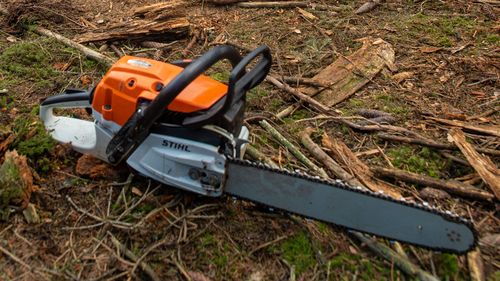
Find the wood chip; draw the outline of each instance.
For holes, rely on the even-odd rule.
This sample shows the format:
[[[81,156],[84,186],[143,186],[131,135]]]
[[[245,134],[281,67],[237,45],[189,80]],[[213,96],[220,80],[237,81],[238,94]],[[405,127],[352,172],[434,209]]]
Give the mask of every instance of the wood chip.
[[[401,72],[392,76],[392,79],[396,81],[397,83],[401,83],[403,81],[413,77],[414,76],[414,72]]]
[[[362,47],[347,57],[342,56],[338,58],[331,64],[322,70],[311,79],[325,85],[330,86],[314,97],[321,103],[330,107],[343,101],[351,96],[369,82],[385,67],[394,68],[395,53],[392,45],[379,38],[365,38],[358,40],[363,43]],[[318,92],[314,87],[300,89],[309,96]]]
[[[492,161],[488,157],[484,155],[480,155],[474,148],[471,144],[466,141],[465,136],[461,130],[454,128],[449,131],[448,136],[448,140],[455,143],[458,147],[467,160],[493,192],[498,200],[500,197],[500,171]]]
[[[438,47],[423,47],[419,48],[420,52],[425,53],[433,53],[441,50],[444,48]]]
[[[298,7],[295,9],[305,18],[312,21],[319,19],[313,14]]]

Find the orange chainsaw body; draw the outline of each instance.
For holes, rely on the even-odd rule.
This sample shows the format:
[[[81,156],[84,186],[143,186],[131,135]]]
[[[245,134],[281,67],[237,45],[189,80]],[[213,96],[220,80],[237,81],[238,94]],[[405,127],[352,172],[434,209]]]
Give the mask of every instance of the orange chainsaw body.
[[[178,66],[149,59],[128,56],[124,56],[112,66],[94,90],[94,95],[92,101],[92,108],[101,114],[104,119],[114,122],[121,126],[126,123],[129,118],[136,110],[139,104],[144,101],[152,101],[157,95],[163,86],[167,84],[181,72],[184,68]],[[209,109],[212,106],[227,93],[227,85],[219,82],[205,75],[200,75],[178,95],[175,99],[167,108],[169,111],[189,114],[195,112]]]

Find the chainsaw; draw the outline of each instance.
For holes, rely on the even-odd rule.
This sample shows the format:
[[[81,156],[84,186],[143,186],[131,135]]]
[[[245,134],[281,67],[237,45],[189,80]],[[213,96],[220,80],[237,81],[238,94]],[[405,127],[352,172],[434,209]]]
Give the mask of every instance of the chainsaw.
[[[249,129],[243,124],[247,92],[262,82],[270,71],[272,61],[269,47],[262,46],[242,57],[234,47],[224,45],[213,48],[195,60],[184,60],[167,63],[125,55],[115,63],[96,86],[89,90],[67,90],[61,94],[46,98],[40,105],[40,117],[52,137],[60,143],[70,144],[74,150],[91,155],[113,165],[124,162],[139,174],[165,184],[202,195],[216,197],[224,194],[261,204],[270,208],[337,225],[353,231],[357,231],[438,251],[464,253],[476,246],[476,233],[470,222],[450,212],[441,211],[426,204],[419,204],[368,191],[360,187],[352,187],[339,180],[327,181],[302,173],[272,168],[267,165],[243,159],[249,136]],[[217,81],[203,74],[220,61],[228,61],[232,66],[227,83]],[[65,116],[61,109],[83,108],[92,115],[93,121]]]

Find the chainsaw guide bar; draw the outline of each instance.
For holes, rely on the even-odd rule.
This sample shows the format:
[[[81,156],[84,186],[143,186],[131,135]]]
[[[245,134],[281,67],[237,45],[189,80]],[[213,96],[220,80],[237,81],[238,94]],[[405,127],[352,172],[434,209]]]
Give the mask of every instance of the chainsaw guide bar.
[[[396,199],[381,193],[376,193],[360,187],[353,187],[339,180],[329,181],[301,173],[271,167],[262,163],[228,157],[227,162],[228,176],[224,192],[238,198],[271,207],[277,210],[307,218],[330,223],[345,229],[358,231],[436,251],[460,254],[464,254],[474,248],[477,244],[477,234],[471,222],[451,212],[438,209],[426,203],[420,204],[402,199]],[[341,204],[335,214],[335,204]],[[417,214],[412,217],[404,213]],[[390,209],[394,209],[398,212],[394,214]],[[412,240],[403,238],[412,236]],[[309,199],[316,199],[313,204]],[[294,204],[294,198],[298,204]],[[372,204],[367,200],[373,200]],[[349,205],[352,212],[349,212]]]

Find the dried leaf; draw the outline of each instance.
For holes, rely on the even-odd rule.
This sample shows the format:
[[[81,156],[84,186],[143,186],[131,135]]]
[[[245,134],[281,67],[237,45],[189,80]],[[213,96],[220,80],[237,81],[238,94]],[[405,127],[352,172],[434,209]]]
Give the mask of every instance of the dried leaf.
[[[413,77],[414,75],[414,73],[412,72],[401,72],[392,76],[392,79],[399,83],[403,81]]]
[[[53,68],[60,71],[65,71],[69,68],[70,64],[71,63],[66,63],[58,62],[53,64]]]
[[[87,86],[91,84],[92,84],[92,79],[87,75],[83,75],[80,77],[80,81],[83,86]]]
[[[119,172],[112,166],[100,160],[89,155],[86,154],[78,159],[76,167],[76,172],[78,175],[88,177],[92,179],[115,179],[119,176]]]

